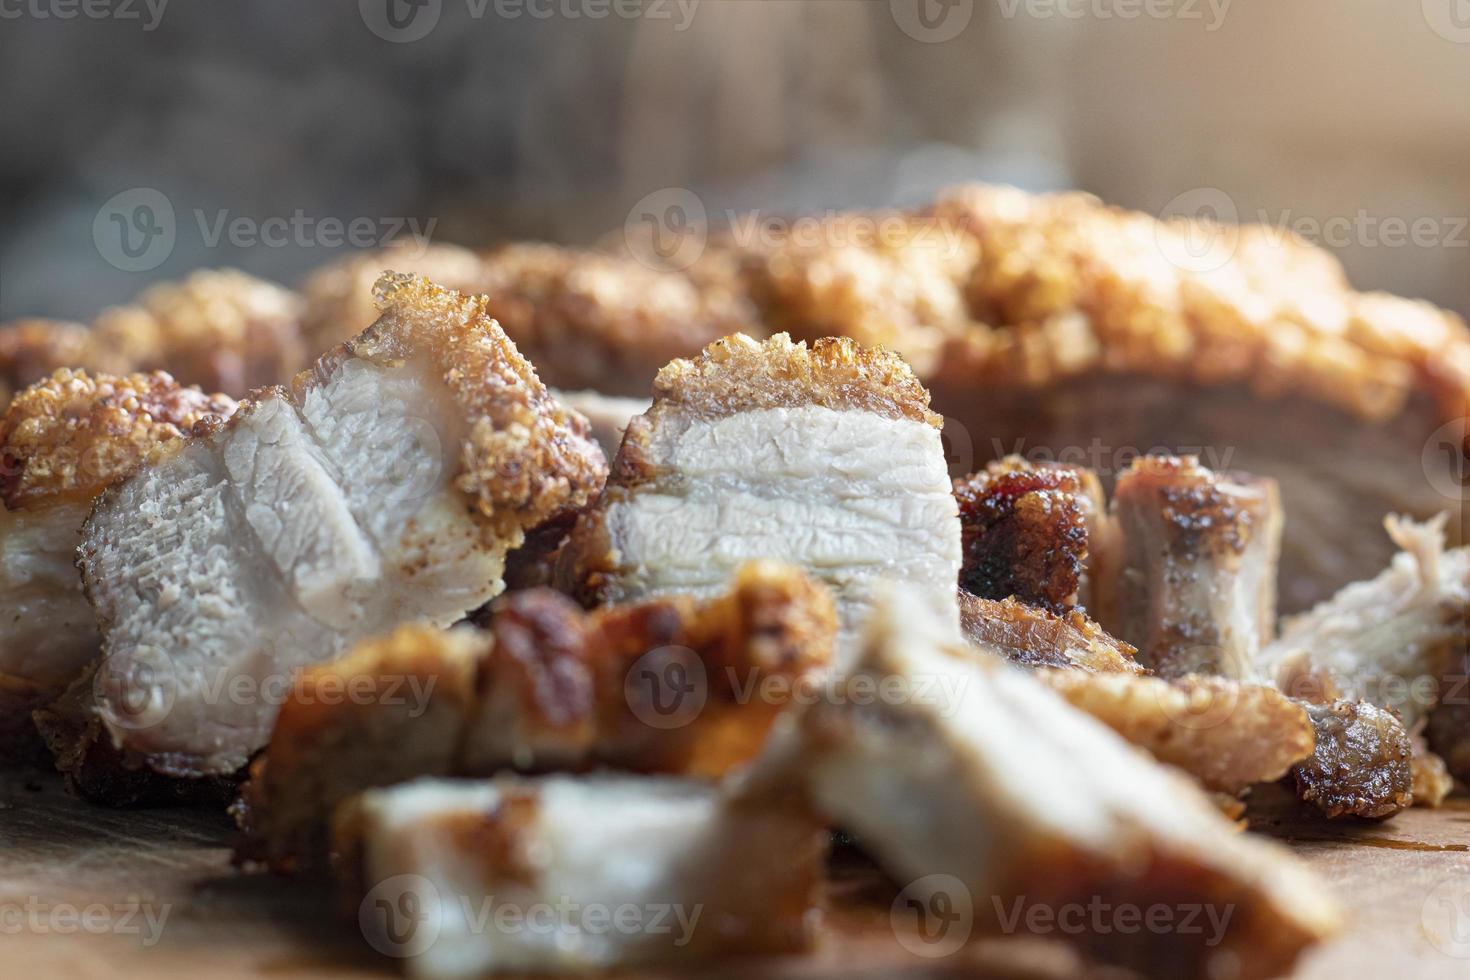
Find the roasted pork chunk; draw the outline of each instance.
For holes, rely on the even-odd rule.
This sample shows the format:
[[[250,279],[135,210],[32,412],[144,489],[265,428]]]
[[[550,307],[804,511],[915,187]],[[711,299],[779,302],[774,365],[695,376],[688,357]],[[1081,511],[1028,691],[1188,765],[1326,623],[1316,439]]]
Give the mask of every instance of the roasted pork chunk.
[[[302,303],[292,291],[235,270],[203,270],[180,282],[154,285],[129,304],[103,311],[94,323],[92,345],[126,361],[129,370],[165,369],[183,382],[242,397],[256,387],[284,383],[308,362],[300,331]]]
[[[267,751],[252,766],[240,809],[247,840],[240,854],[286,873],[322,867],[327,857],[326,827],[334,806],[355,792],[423,776],[488,776],[506,768],[533,771],[604,767],[715,778],[744,764],[759,751],[776,716],[806,685],[815,685],[830,661],[837,621],[829,591],[790,568],[755,562],[741,570],[725,594],[702,604],[682,595],[585,613],[567,598],[548,590],[511,593],[496,602],[485,632],[461,629],[446,633],[415,626],[364,644],[341,660],[305,670],[282,708]],[[347,699],[340,694],[357,688],[367,696]]]
[[[1090,899],[1231,908],[1230,921],[1213,943],[1179,932],[1154,931],[1124,936],[1107,929],[1074,937],[1097,958],[1161,976],[1208,975],[1223,969],[1238,977],[1275,976],[1287,970],[1303,949],[1339,928],[1339,911],[1323,886],[1286,851],[1240,833],[1189,779],[1151,761],[1107,728],[998,657],[979,659],[948,628],[923,612],[923,598],[904,590],[878,605],[853,665],[830,689],[885,691],[878,698],[831,697],[803,712],[752,776],[778,785],[783,774],[805,780],[818,812],[851,831],[899,883],[919,887],[944,874],[980,917],[1032,903],[1052,909]]]
[[[83,524],[97,495],[170,444],[185,437],[204,419],[228,417],[236,406],[230,398],[179,386],[167,374],[95,375],[63,368],[21,392],[0,419],[0,612],[0,690],[5,691],[0,729],[29,744],[35,737],[29,713],[57,695],[100,650],[101,641],[74,562]]]
[[[1401,551],[1377,578],[1348,586],[1330,600],[1285,623],[1280,637],[1261,652],[1257,666],[1262,676],[1290,694],[1313,701],[1360,700],[1395,710],[1409,730],[1415,730],[1445,694],[1459,686],[1453,677],[1465,647],[1467,602],[1470,598],[1470,548],[1443,549],[1443,518],[1423,525],[1390,516],[1384,526]]]
[[[330,659],[359,640],[409,620],[446,626],[499,592],[506,550],[521,543],[525,530],[584,503],[600,482],[606,465],[583,420],[555,403],[479,301],[409,276],[386,276],[379,285],[383,316],[372,327],[297,378],[292,389],[263,389],[226,423],[186,443],[101,496],[84,530],[78,562],[105,641],[106,659],[98,675],[95,709],[114,745],[139,764],[176,777],[231,773],[267,741],[282,689],[298,667]]]
[[[1050,669],[1039,672],[1037,677],[1071,703],[1159,759],[1192,775],[1208,790],[1235,796],[1253,785],[1278,780],[1296,764],[1312,756],[1315,731],[1305,708],[1272,688],[1205,676],[1190,676],[1172,680],[1066,669]]]
[[[962,589],[983,598],[1001,600],[1014,596],[1022,602],[1058,611],[1079,604],[1091,607],[1093,584],[1112,575],[1109,563],[1114,551],[1113,532],[1097,476],[1084,469],[1051,464],[1033,464],[1016,455],[989,464],[984,470],[954,482],[960,509],[964,552],[960,581]]]
[[[786,953],[803,950],[810,943],[810,912],[819,896],[827,833],[799,804],[746,803],[708,785],[668,778],[620,776],[560,777],[472,782],[423,781],[366,793],[344,807],[337,822],[337,847],[354,858],[346,873],[363,898],[361,922],[370,945],[402,960],[413,978],[458,978],[512,971],[519,973],[578,972],[660,961]],[[421,914],[409,932],[382,913],[411,907]]]
[[[1410,806],[1413,801],[1412,743],[1408,734],[1393,713],[1365,702],[1337,701],[1324,704],[1304,703],[1316,734],[1313,756],[1296,766],[1292,772],[1298,796],[1332,818],[1345,816],[1382,819]]]
[[[93,350],[88,329],[81,324],[36,318],[31,318],[0,324],[0,414],[19,390],[49,375],[59,367],[93,368]]]
[[[1002,601],[981,598],[962,591],[958,596],[962,631],[967,641],[998,653],[1020,666],[1070,668],[1101,672],[1143,673],[1144,669],[1135,659],[1136,649],[1110,635],[1078,609],[1056,613],[1009,598]]]
[[[849,340],[818,340],[809,348],[782,335],[762,343],[739,334],[714,343],[694,361],[675,361],[658,374],[652,409],[630,423],[604,494],[580,520],[562,556],[562,577],[570,589],[593,603],[675,592],[707,594],[719,588],[737,566],[750,559],[772,558],[804,567],[835,588],[844,627],[852,628],[862,617],[869,588],[883,576],[898,576],[924,588],[955,617],[953,599],[960,563],[960,529],[940,438],[940,420],[927,409],[927,394],[901,359],[884,351],[863,349]]]
[[[1111,597],[1100,618],[1109,631],[1137,647],[1141,661],[1164,676],[1208,674],[1251,680],[1257,655],[1274,634],[1277,562],[1283,517],[1275,482],[1243,474],[1214,473],[1193,457],[1138,457],[1118,481],[1113,505],[1122,538],[1121,566]]]

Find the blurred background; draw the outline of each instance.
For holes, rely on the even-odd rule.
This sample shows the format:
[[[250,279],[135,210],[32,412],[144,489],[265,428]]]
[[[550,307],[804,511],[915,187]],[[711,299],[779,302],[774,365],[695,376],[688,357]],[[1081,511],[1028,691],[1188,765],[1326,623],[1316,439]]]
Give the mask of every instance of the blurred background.
[[[1332,247],[1357,283],[1470,309],[1470,2],[1461,0],[406,0],[0,0],[0,319],[32,314],[89,319],[99,308],[201,266],[231,266],[291,284],[344,248],[413,232],[478,246],[516,237],[583,243],[621,226],[637,200],[666,188],[691,188],[718,219],[725,209],[803,210],[921,202],[942,185],[975,178],[1039,189],[1074,187],[1159,215],[1179,201],[1224,201],[1240,220],[1277,224]]]

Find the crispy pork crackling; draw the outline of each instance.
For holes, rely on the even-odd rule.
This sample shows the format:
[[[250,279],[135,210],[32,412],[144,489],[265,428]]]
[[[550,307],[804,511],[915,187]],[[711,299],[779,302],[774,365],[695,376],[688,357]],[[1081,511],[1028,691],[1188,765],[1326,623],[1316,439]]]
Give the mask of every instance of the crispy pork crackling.
[[[1122,538],[1121,567],[1111,599],[1099,617],[1108,630],[1138,648],[1140,661],[1166,677],[1210,673],[1240,680],[1254,679],[1256,656],[1274,634],[1277,570],[1283,516],[1275,482],[1245,474],[1213,472],[1191,457],[1140,456],[1118,480],[1113,505]]]
[[[1101,597],[1093,594],[1113,577],[1117,534],[1107,511],[1101,485],[1096,475],[1084,468],[1033,462],[1011,455],[955,482],[963,532],[964,563],[961,573],[961,588],[985,599],[1003,600],[1013,596],[1022,602],[1060,612],[1079,604],[1091,609]]]
[[[370,945],[403,959],[411,977],[454,978],[509,971],[537,973],[596,970],[641,963],[798,952],[809,946],[811,917],[822,879],[827,830],[797,802],[743,801],[706,784],[672,778],[601,775],[585,777],[502,778],[489,782],[420,781],[366,793],[341,807],[335,836],[346,876],[364,897],[362,922]],[[410,935],[387,926],[375,902],[405,900],[422,914]],[[474,917],[481,912],[491,917],[478,928]]]
[[[953,599],[960,563],[960,529],[940,437],[940,419],[928,410],[928,394],[901,360],[885,351],[864,349],[847,339],[818,340],[810,347],[781,335],[762,342],[738,334],[713,344],[694,360],[671,362],[657,377],[653,408],[630,423],[604,494],[580,520],[561,557],[562,583],[590,604],[677,592],[711,594],[747,559],[770,558],[801,566],[836,589],[843,627],[850,630],[862,618],[868,591],[883,576],[898,576],[928,589],[956,621]]]
[[[830,663],[837,621],[829,591],[792,568],[755,562],[740,570],[724,594],[704,602],[676,596],[585,612],[564,596],[546,589],[512,593],[495,602],[486,631],[459,629],[446,633],[415,625],[363,644],[339,661],[307,669],[282,708],[266,752],[253,763],[239,809],[247,838],[240,855],[286,873],[321,868],[327,859],[326,829],[334,806],[354,792],[424,776],[489,776],[501,770],[582,770],[595,766],[716,778],[747,763],[761,748],[774,719],[804,685],[815,684]],[[329,696],[355,688],[371,696],[351,699]]]
[[[359,337],[319,360],[291,389],[261,390],[230,419],[102,495],[84,531],[78,564],[105,640],[106,659],[97,675],[95,710],[116,749],[159,772],[182,777],[231,773],[265,743],[283,693],[297,667],[332,658],[359,640],[408,621],[446,626],[499,592],[506,551],[520,544],[527,529],[584,504],[602,480],[605,463],[583,419],[557,405],[479,301],[411,276],[389,275],[378,284],[383,317]]]
[[[1087,671],[1140,674],[1146,670],[1134,659],[1137,652],[1131,645],[1115,639],[1077,608],[1057,613],[1010,598],[1000,601],[986,599],[961,591],[958,596],[962,632],[967,640],[1024,667],[1078,668]]]
[[[21,392],[0,419],[0,689],[4,706],[0,729],[28,745],[36,742],[29,712],[59,695],[100,649],[102,643],[75,564],[75,555],[93,499],[112,482],[130,473],[166,446],[188,436],[198,422],[230,416],[236,405],[230,398],[179,386],[168,374],[94,375],[63,368]]]
[[[818,701],[783,730],[750,778],[778,786],[782,778],[804,779],[818,812],[851,831],[900,884],[922,885],[932,875],[947,875],[982,918],[1021,899],[1053,909],[1099,896],[1111,902],[1228,905],[1234,911],[1217,944],[1177,933],[1091,934],[1075,937],[1097,958],[1159,975],[1210,975],[1214,963],[1240,977],[1274,976],[1286,971],[1304,949],[1338,931],[1341,914],[1323,885],[1283,848],[1239,832],[1188,778],[1159,765],[1034,679],[996,657],[979,656],[946,626],[925,613],[925,599],[906,589],[893,592],[875,611],[854,664],[832,689],[888,691],[880,698],[835,697]]]

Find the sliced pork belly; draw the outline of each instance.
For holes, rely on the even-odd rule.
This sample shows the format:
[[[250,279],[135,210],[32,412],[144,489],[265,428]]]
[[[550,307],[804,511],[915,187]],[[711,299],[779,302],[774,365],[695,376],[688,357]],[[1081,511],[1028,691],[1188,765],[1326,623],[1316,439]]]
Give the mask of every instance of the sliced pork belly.
[[[167,445],[187,436],[204,418],[228,416],[236,407],[230,398],[179,386],[167,374],[95,375],[63,368],[20,393],[0,420],[0,620],[0,730],[24,746],[38,744],[29,713],[58,695],[99,652],[102,643],[75,564],[82,528],[96,495]]]
[[[1346,816],[1382,819],[1410,806],[1413,801],[1412,741],[1397,716],[1367,702],[1338,701],[1324,704],[1304,703],[1317,737],[1313,755],[1292,770],[1298,796],[1331,818]]]
[[[501,770],[584,769],[595,765],[714,778],[744,764],[759,751],[778,712],[806,687],[815,685],[830,662],[837,622],[829,592],[794,569],[757,562],[741,570],[725,594],[702,604],[681,596],[585,612],[564,596],[545,589],[513,593],[495,602],[485,632],[460,629],[446,633],[415,625],[366,643],[339,661],[305,670],[283,706],[266,752],[253,763],[239,814],[247,836],[240,855],[286,873],[321,868],[327,859],[326,825],[336,804],[357,792],[422,776],[489,776]],[[373,696],[345,700],[341,693],[355,687]]]
[[[506,551],[520,543],[526,529],[583,504],[601,482],[605,464],[582,419],[556,405],[478,299],[470,299],[411,276],[386,276],[380,285],[383,317],[360,337],[323,358],[287,390],[262,390],[230,419],[104,494],[84,530],[78,562],[106,642],[106,660],[98,674],[96,710],[112,742],[135,762],[176,777],[231,773],[266,742],[284,687],[297,667],[332,658],[359,640],[409,620],[446,626],[499,592]]]
[[[1285,623],[1280,637],[1261,652],[1258,665],[1261,675],[1293,695],[1313,701],[1360,700],[1394,710],[1410,730],[1415,730],[1448,691],[1459,686],[1453,677],[1465,646],[1467,601],[1470,597],[1470,548],[1443,549],[1443,518],[1422,525],[1390,516],[1384,525],[1402,551],[1377,578],[1348,586],[1330,600]]]
[[[885,351],[863,349],[848,339],[817,340],[810,348],[780,335],[762,343],[738,334],[713,344],[695,360],[671,362],[657,377],[653,408],[630,423],[605,493],[580,521],[562,556],[562,581],[591,603],[678,592],[710,594],[744,561],[767,557],[804,567],[835,588],[844,626],[850,629],[862,618],[869,590],[881,577],[897,576],[928,590],[955,621],[953,597],[960,564],[960,529],[940,437],[940,419],[927,409],[927,394],[901,359]]]
[[[1078,609],[1056,613],[1009,598],[999,602],[962,592],[958,596],[963,634],[967,640],[1022,666],[1070,668],[1101,672],[1143,673],[1144,669],[1135,659],[1136,649],[1111,636]]]
[[[565,973],[663,961],[786,953],[804,950],[810,943],[810,918],[823,876],[826,830],[798,805],[747,804],[707,785],[670,778],[593,776],[522,778],[466,783],[426,780],[364,794],[343,808],[337,823],[338,849],[356,858],[347,872],[363,901],[361,922],[370,945],[403,960],[410,976],[425,978],[475,977],[493,973]],[[382,900],[423,913],[408,936],[385,919],[376,903]]]
[[[1211,674],[1237,679],[1253,679],[1256,656],[1274,634],[1276,573],[1283,519],[1277,489],[1272,480],[1235,473],[1214,473],[1194,457],[1138,457],[1118,481],[1113,504],[1123,542],[1121,566],[1113,596],[1100,619],[1109,630],[1138,648],[1141,661],[1162,675]]]
[[[1279,780],[1296,764],[1311,756],[1315,745],[1314,729],[1306,709],[1273,688],[1205,676],[1190,676],[1174,680],[1064,669],[1038,671],[1037,677],[1071,703],[1163,762],[1186,771],[1210,791],[1235,795],[1256,784]]]
[[[818,811],[852,832],[900,884],[939,874],[954,876],[981,916],[1022,903],[1054,909],[1091,900],[1234,909],[1217,944],[1180,932],[1120,936],[1112,929],[1074,937],[1097,958],[1159,976],[1209,975],[1223,969],[1238,977],[1275,976],[1285,971],[1305,948],[1338,930],[1339,912],[1323,885],[1283,849],[1242,834],[1188,778],[1148,759],[1110,730],[1001,658],[978,659],[946,626],[923,614],[924,599],[904,589],[877,608],[852,669],[832,689],[888,691],[885,697],[822,699],[795,720],[795,736],[778,744],[759,776],[778,784],[781,773],[806,780]]]
[[[18,391],[63,367],[91,367],[92,347],[89,343],[90,333],[83,324],[39,318],[27,318],[0,324],[0,413],[4,412]]]
[[[1092,607],[1094,584],[1111,577],[1115,538],[1097,475],[1085,469],[1046,463],[1032,463],[1016,455],[989,464],[984,470],[954,482],[960,510],[964,558],[960,581],[963,590],[986,599],[1002,600],[1013,596],[1023,602],[1057,611],[1079,604]]]
[[[242,397],[256,387],[284,383],[307,363],[308,353],[299,334],[303,303],[292,291],[234,269],[197,271],[181,282],[154,285],[130,304],[102,311],[93,327],[91,346],[125,359],[128,370],[165,369],[184,382]]]

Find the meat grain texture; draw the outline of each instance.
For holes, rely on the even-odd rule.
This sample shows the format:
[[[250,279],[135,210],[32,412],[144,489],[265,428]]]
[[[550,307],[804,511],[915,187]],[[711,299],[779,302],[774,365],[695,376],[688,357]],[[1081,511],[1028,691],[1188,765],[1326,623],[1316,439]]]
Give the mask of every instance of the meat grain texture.
[[[520,544],[526,530],[586,502],[601,485],[606,465],[583,419],[557,405],[487,312],[482,299],[468,298],[412,276],[388,275],[378,285],[382,317],[360,336],[325,356],[287,388],[262,389],[226,423],[215,426],[102,495],[84,531],[78,564],[105,640],[105,659],[97,676],[94,711],[105,736],[130,764],[181,777],[230,774],[266,741],[281,697],[297,667],[333,658],[358,640],[411,620],[444,627],[500,592],[506,551]]]

